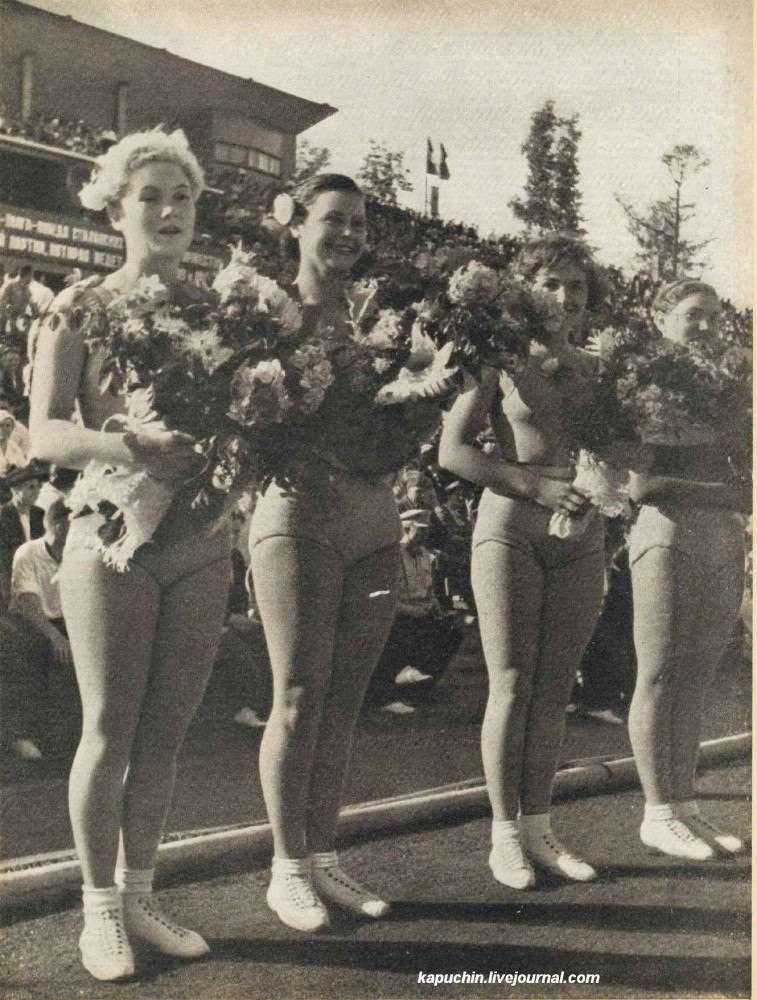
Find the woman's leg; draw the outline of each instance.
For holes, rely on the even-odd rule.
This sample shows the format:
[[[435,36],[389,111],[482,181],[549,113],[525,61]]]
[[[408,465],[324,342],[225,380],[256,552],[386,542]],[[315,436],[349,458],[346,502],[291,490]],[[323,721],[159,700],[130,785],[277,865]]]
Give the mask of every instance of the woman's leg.
[[[348,765],[354,729],[367,687],[389,634],[396,607],[396,584],[399,565],[398,546],[392,545],[358,561],[345,570],[336,633],[334,637],[331,677],[324,701],[310,777],[307,820],[307,847],[310,852],[328,852],[334,849],[343,784]]]
[[[681,643],[681,613],[690,606],[685,584],[689,576],[685,555],[670,547],[656,546],[647,550],[633,563],[632,572],[634,607],[634,640],[637,656],[637,680],[629,714],[629,735],[647,806],[670,805],[674,799],[673,774],[673,716],[675,695],[676,655]]]
[[[489,677],[489,694],[482,728],[481,741],[484,771],[495,822],[517,820],[522,779],[526,720],[538,657],[539,625],[542,608],[544,582],[541,568],[526,550],[495,540],[483,540],[474,547],[472,559],[472,580],[484,653]]]
[[[595,627],[602,606],[604,583],[604,554],[596,550],[568,563],[552,567],[545,575],[539,635],[539,650],[525,730],[520,798],[522,815],[540,815],[549,812],[553,784],[562,749],[565,729],[565,714],[581,659]]]
[[[252,550],[251,563],[257,603],[264,629],[273,673],[273,706],[260,747],[260,770],[265,802],[273,832],[275,857],[283,859],[305,858],[307,851],[305,833],[311,768],[321,721],[323,703],[330,679],[334,637],[342,591],[342,562],[337,554],[309,539],[287,536],[275,536],[261,539]]]
[[[128,869],[143,870],[152,868],[169,808],[176,770],[176,757],[187,729],[200,703],[213,666],[228,598],[230,568],[228,558],[220,558],[166,586],[161,593],[150,669],[132,748],[125,786],[122,824],[124,861]]]
[[[702,708],[707,683],[723,657],[739,614],[743,591],[744,560],[739,552],[737,557],[724,564],[701,566],[692,565],[682,590],[687,600],[680,610],[680,648],[675,656],[674,697],[671,724],[672,746],[671,778],[672,788],[672,802],[688,802],[695,798],[694,786],[701,734]]]
[[[83,708],[82,735],[70,773],[69,802],[74,838],[86,886],[104,888],[113,885],[118,846],[123,783],[144,694],[153,647],[159,594],[154,579],[137,566],[122,574],[105,567],[100,556],[90,549],[78,549],[65,553],[60,574],[61,595]]]

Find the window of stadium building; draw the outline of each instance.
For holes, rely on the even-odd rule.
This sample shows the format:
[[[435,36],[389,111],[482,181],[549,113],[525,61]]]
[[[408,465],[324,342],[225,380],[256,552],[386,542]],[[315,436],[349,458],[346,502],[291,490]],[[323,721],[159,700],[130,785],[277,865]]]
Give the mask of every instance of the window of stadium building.
[[[230,143],[217,142],[214,149],[214,158],[215,162],[254,169],[260,172],[276,176],[281,176],[281,160],[258,150]]]

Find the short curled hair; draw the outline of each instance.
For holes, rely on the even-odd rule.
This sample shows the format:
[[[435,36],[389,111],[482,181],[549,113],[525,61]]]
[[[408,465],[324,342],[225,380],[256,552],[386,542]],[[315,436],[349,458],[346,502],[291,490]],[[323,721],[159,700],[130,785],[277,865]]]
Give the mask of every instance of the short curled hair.
[[[670,312],[684,299],[693,294],[702,293],[711,295],[717,300],[718,296],[713,286],[698,279],[682,278],[664,285],[659,288],[652,303],[652,312],[664,315]]]
[[[90,180],[79,192],[79,199],[83,207],[95,211],[100,211],[118,202],[125,192],[131,174],[146,164],[156,162],[167,162],[177,165],[186,175],[195,201],[204,187],[204,174],[182,130],[169,132],[160,127],[127,135],[96,159],[96,165]]]
[[[587,309],[591,311],[597,309],[607,297],[609,288],[600,268],[593,259],[592,250],[586,243],[569,233],[553,232],[526,241],[516,257],[515,264],[516,271],[529,282],[533,281],[540,270],[566,264],[572,264],[583,272],[587,280]]]
[[[290,224],[297,224],[306,218],[310,206],[320,194],[331,192],[343,192],[365,197],[355,180],[347,175],[335,173],[320,173],[314,175],[303,182],[290,192],[294,202],[294,213]],[[287,229],[282,237],[282,248],[286,256],[296,260],[299,256],[299,249],[297,241]]]

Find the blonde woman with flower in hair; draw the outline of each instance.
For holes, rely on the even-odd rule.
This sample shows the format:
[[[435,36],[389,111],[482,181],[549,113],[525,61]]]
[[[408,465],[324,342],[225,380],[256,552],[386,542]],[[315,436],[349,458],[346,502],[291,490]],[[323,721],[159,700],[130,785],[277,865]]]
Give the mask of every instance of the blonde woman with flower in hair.
[[[85,208],[107,210],[112,226],[124,236],[126,254],[123,266],[114,273],[77,283],[59,295],[40,331],[32,388],[30,431],[36,456],[64,467],[84,470],[92,461],[143,472],[175,496],[151,543],[136,550],[126,573],[106,564],[98,542],[106,520],[100,512],[86,509],[72,520],[60,573],[60,589],[83,707],[83,730],[70,777],[70,815],[83,877],[84,929],[79,943],[84,967],[99,980],[118,980],[134,973],[133,944],[145,943],[168,955],[192,959],[207,954],[208,946],[199,934],[177,925],[164,914],[152,894],[153,870],[174,783],[177,752],[202,696],[212,666],[226,606],[230,571],[229,528],[189,508],[192,492],[183,486],[197,470],[197,457],[187,436],[168,431],[130,433],[112,429],[126,410],[125,396],[102,382],[108,353],[87,336],[107,322],[107,302],[155,275],[177,303],[195,300],[199,293],[179,280],[179,265],[193,238],[196,200],[203,186],[203,174],[182,133],[156,130],[128,135],[99,158],[95,175],[79,196]]]
[[[330,921],[327,906],[333,904],[374,919],[388,913],[388,904],[343,872],[335,848],[340,799],[354,730],[367,685],[384,646],[395,612],[401,526],[387,473],[397,470],[386,442],[374,440],[370,421],[362,426],[356,414],[330,414],[328,397],[322,411],[324,433],[301,442],[304,477],[291,487],[273,482],[256,504],[250,531],[251,565],[256,601],[265,633],[273,671],[273,706],[260,748],[261,782],[275,843],[267,903],[284,923],[303,932],[324,929]],[[366,249],[366,212],[362,192],[351,178],[336,174],[315,175],[295,196],[279,196],[274,216],[287,227],[300,261],[295,285],[303,306],[305,324],[313,334],[349,348],[351,326],[346,292],[352,268]],[[328,421],[339,431],[329,435]]]
[[[572,483],[574,475],[566,402],[584,390],[583,381],[596,362],[572,344],[580,340],[587,307],[597,305],[601,287],[586,246],[557,234],[526,244],[516,264],[530,287],[551,299],[554,314],[544,343],[534,346],[524,370],[513,377],[493,367],[484,368],[478,385],[461,395],[446,418],[439,451],[439,463],[461,477],[485,487],[473,536],[472,580],[489,680],[489,696],[482,729],[482,756],[493,816],[490,866],[496,880],[522,890],[535,884],[535,866],[569,880],[586,881],[596,877],[595,870],[561,844],[552,831],[549,814],[552,788],[563,742],[566,709],[580,660],[594,629],[604,595],[603,519],[596,513],[576,537],[559,537],[549,530],[555,513],[573,520],[586,515],[589,501]],[[486,453],[475,442],[489,420],[498,446]]]
[[[653,456],[647,472],[631,474],[631,495],[642,506],[629,540],[634,612],[634,639],[637,656],[637,679],[629,715],[629,733],[646,802],[640,837],[644,844],[669,856],[693,860],[740,853],[745,847],[738,837],[722,832],[711,820],[700,814],[695,792],[695,778],[702,719],[702,703],[707,680],[723,656],[739,615],[744,583],[744,522],[740,512],[748,512],[751,498],[743,489],[729,485],[728,456],[724,443],[705,431],[700,443],[647,445]],[[654,319],[664,337],[683,347],[717,338],[720,304],[714,288],[698,280],[682,279],[660,289],[653,304]]]

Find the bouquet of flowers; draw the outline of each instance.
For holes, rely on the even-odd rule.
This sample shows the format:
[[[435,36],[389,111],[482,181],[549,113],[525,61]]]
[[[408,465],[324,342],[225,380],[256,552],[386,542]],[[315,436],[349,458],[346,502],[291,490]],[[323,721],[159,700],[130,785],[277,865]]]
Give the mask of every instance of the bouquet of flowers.
[[[452,360],[476,377],[483,365],[491,365],[512,375],[522,370],[528,359],[532,344],[546,342],[550,330],[559,319],[554,301],[549,295],[538,292],[506,274],[473,260],[456,270],[450,277],[437,325],[439,336],[454,343]]]
[[[290,454],[287,445],[298,422],[309,420],[320,406],[334,376],[325,345],[303,337],[300,306],[272,280],[257,273],[250,256],[236,248],[230,263],[215,277],[213,298],[176,304],[157,278],[142,279],[134,287],[107,300],[99,320],[90,325],[86,340],[104,353],[101,388],[123,392],[128,406],[121,425],[131,432],[180,431],[193,437],[201,461],[201,471],[180,489],[189,490],[192,504],[218,513],[231,494],[278,474],[285,474]],[[123,571],[137,546],[149,540],[179,491],[143,472],[90,462],[69,500],[74,512],[88,506],[105,514],[107,522],[100,534],[105,561]]]
[[[750,447],[752,418],[752,356],[748,349],[719,338],[683,345],[652,335],[649,328],[640,324],[623,329],[603,331],[595,341],[602,366],[596,380],[598,396],[608,403],[604,408],[605,436],[611,431],[617,436],[632,437],[647,443],[678,445],[723,442],[730,455],[738,459]]]
[[[425,319],[423,303],[399,309],[377,306],[379,283],[373,280],[354,284],[349,290],[350,334],[348,338],[325,335],[326,352],[334,370],[334,380],[314,423],[318,427],[314,444],[323,452],[329,453],[349,470],[366,476],[380,476],[396,470],[417,454],[421,444],[431,436],[439,422],[441,400],[450,393],[457,370],[450,363],[453,345],[448,343],[440,348],[424,330]]]

